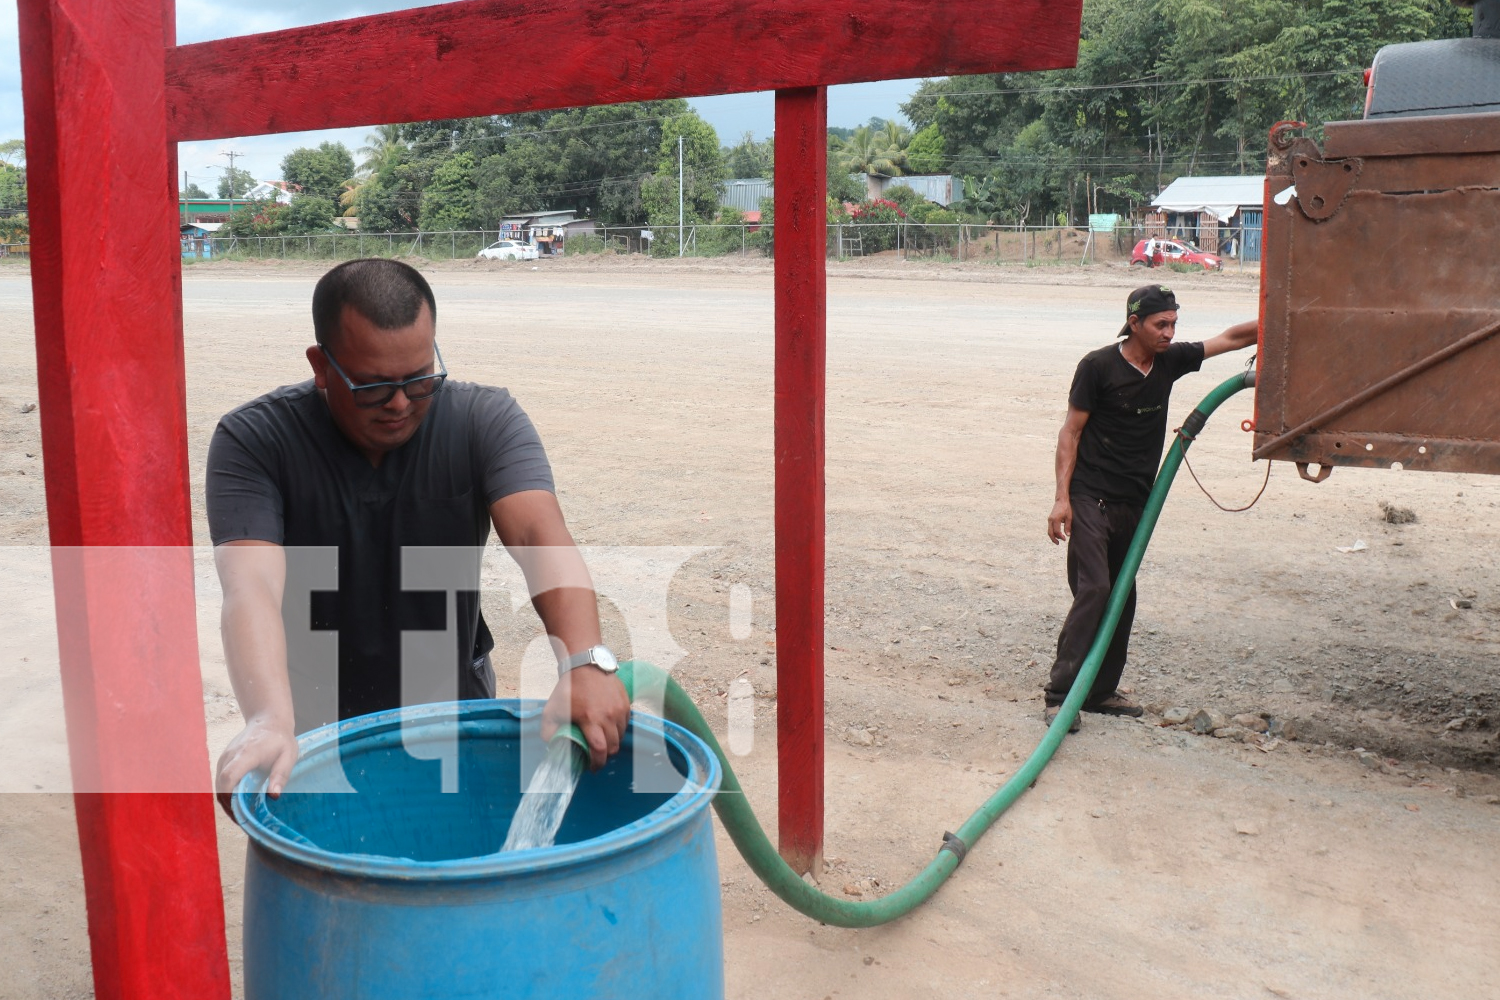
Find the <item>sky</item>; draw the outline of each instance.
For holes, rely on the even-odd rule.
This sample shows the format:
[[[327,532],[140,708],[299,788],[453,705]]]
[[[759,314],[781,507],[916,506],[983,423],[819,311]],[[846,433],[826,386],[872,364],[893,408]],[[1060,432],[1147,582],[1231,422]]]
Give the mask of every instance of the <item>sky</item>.
[[[417,0],[259,0],[254,6],[223,0],[177,0],[178,42],[187,43],[278,29],[423,5]],[[365,143],[368,127],[179,144],[179,163],[189,180],[212,193],[229,162],[227,150],[245,155],[235,157],[235,167],[249,170],[258,179],[279,179],[281,159],[293,149],[326,141],[343,142],[352,152]],[[900,118],[899,105],[908,98],[920,80],[898,80],[829,88],[829,125],[849,127],[862,124],[872,117]],[[773,94],[765,92],[693,99],[689,101],[716,130],[722,144],[731,144],[747,131],[762,139],[773,132]],[[0,141],[23,137],[16,0],[0,0]]]

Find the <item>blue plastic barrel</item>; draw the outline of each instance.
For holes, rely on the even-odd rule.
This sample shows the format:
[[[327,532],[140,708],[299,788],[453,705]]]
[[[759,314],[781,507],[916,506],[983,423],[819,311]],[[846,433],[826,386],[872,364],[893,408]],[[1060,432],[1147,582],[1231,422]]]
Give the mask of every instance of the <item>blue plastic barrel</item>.
[[[235,815],[249,836],[244,899],[244,979],[246,1000],[419,1000],[520,997],[596,1000],[644,997],[701,1000],[722,997],[722,928],[718,873],[708,807],[721,779],[717,760],[696,737],[670,722],[634,713],[622,750],[601,770],[583,775],[554,847],[499,853],[524,787],[522,741],[538,741],[539,706],[532,703],[477,701],[424,706],[370,715],[314,731],[300,738],[301,757],[282,796],[273,801],[248,777],[233,797]],[[457,792],[444,789],[439,750],[452,745],[457,724]]]

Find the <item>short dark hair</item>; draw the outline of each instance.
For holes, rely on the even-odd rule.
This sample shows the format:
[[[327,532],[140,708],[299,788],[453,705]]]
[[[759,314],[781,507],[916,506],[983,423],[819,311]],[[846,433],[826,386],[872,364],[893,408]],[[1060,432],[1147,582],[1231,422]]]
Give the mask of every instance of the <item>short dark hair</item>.
[[[343,306],[349,305],[380,329],[393,330],[409,326],[417,320],[423,300],[436,320],[435,297],[429,284],[416,269],[402,262],[383,258],[367,258],[344,262],[327,272],[318,282],[313,293],[312,308],[315,338],[318,345],[327,346],[336,341],[340,329]]]

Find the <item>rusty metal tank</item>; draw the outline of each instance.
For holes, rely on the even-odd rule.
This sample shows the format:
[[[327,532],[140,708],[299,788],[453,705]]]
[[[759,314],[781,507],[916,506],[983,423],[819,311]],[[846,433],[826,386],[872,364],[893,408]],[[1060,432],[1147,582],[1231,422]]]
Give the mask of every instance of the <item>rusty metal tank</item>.
[[[1500,113],[1372,119],[1327,124],[1322,147],[1284,123],[1273,130],[1267,168],[1259,378],[1256,403],[1254,457],[1295,461],[1305,476],[1321,479],[1335,466],[1371,466],[1500,474],[1500,258],[1494,247],[1500,228]]]

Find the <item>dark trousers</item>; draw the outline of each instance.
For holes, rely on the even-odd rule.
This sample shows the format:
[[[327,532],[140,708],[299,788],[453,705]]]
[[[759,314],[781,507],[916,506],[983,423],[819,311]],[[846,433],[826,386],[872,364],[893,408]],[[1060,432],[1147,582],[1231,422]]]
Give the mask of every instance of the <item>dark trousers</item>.
[[[1067,573],[1074,600],[1059,636],[1056,658],[1045,693],[1047,705],[1061,705],[1075,681],[1104,614],[1113,581],[1119,572],[1142,514],[1141,506],[1074,496],[1072,532],[1068,544]],[[1136,604],[1136,592],[1132,586],[1113,637],[1085,704],[1097,704],[1114,694],[1123,673]]]

